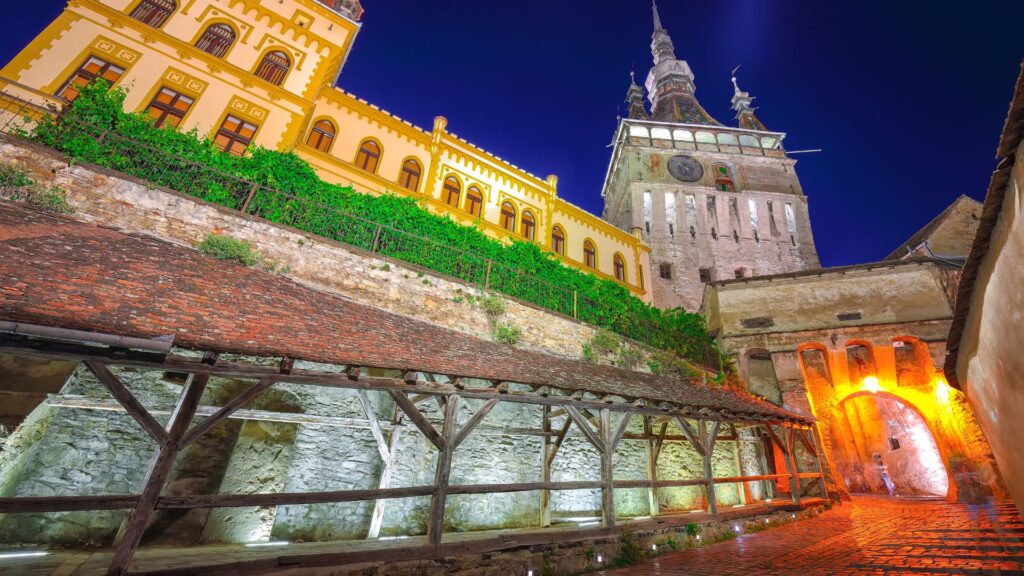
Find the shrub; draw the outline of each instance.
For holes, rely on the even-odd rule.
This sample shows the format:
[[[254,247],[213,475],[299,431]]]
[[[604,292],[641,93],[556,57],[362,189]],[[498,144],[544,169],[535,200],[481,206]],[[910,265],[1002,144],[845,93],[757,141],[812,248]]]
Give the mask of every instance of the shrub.
[[[662,350],[652,355],[648,362],[648,366],[653,374],[669,377],[681,380],[688,380],[697,376],[700,372],[691,364],[685,359],[671,351],[666,351]]]
[[[643,303],[620,284],[563,265],[552,255],[533,242],[515,241],[508,244],[487,236],[476,227],[461,225],[445,215],[430,214],[416,199],[389,194],[373,196],[322,181],[311,166],[295,154],[252,147],[245,157],[223,153],[206,137],[195,131],[183,132],[168,126],[157,128],[145,114],[124,112],[125,91],[100,80],[81,89],[79,96],[59,118],[42,121],[31,137],[80,161],[97,164],[234,209],[240,208],[253,190],[257,190],[245,209],[251,214],[378,253],[483,286],[490,261],[489,288],[577,319],[685,356],[698,357],[711,342],[702,317],[679,309],[661,310]],[[572,306],[574,293],[579,306]]]
[[[691,537],[695,536],[699,534],[700,530],[699,526],[695,523],[690,523],[686,525],[686,534]]]
[[[489,295],[483,295],[478,298],[477,303],[480,308],[492,321],[506,313],[506,306],[504,301],[501,297],[491,294]]]
[[[514,346],[519,343],[522,337],[522,333],[520,329],[514,326],[506,324],[507,325],[496,325],[493,330],[492,336],[494,341],[503,344]]]
[[[620,547],[618,555],[613,559],[612,564],[617,567],[628,566],[638,563],[643,560],[645,556],[645,552],[638,544],[634,534],[628,530],[623,530],[620,540]]]
[[[228,236],[212,234],[208,234],[204,240],[198,246],[198,250],[203,254],[217,259],[237,262],[246,266],[254,266],[260,263],[259,255],[248,242]]]
[[[23,202],[38,209],[56,213],[67,214],[75,214],[75,208],[66,200],[66,192],[58,186],[45,187],[31,180],[26,170],[11,164],[0,165],[0,195],[15,201]]]

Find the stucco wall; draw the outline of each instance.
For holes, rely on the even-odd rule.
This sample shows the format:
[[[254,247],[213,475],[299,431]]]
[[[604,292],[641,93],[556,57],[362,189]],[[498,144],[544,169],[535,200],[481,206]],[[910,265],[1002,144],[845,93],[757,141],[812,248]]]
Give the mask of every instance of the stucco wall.
[[[1024,206],[1021,189],[1024,185],[1024,149],[1017,148],[1015,165],[1005,194],[999,219],[993,231],[987,253],[980,265],[957,360],[957,378],[976,413],[1011,493],[1019,508],[1024,509],[1024,451],[1019,447],[1024,434],[1024,420],[1020,416],[1024,406],[1024,320],[1024,230],[1021,216]]]

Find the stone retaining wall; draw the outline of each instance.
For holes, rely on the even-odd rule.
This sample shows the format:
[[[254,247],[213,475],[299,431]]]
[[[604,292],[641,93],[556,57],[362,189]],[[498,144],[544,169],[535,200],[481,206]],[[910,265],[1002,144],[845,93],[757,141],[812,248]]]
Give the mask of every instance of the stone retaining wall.
[[[62,187],[77,210],[76,218],[133,233],[145,234],[182,245],[196,246],[211,232],[248,241],[277,272],[307,286],[376,307],[490,340],[491,320],[472,300],[481,293],[475,285],[304,232],[261,220],[163,188],[154,188],[134,179],[94,166],[69,164],[66,158],[53,150],[0,135],[0,161],[25,167],[36,182]],[[506,299],[506,315],[500,320],[522,330],[522,339],[517,346],[558,356],[579,359],[584,345],[598,332],[594,327],[516,300]],[[628,344],[646,359],[648,352],[642,346]],[[646,362],[640,360],[639,369],[647,371]]]

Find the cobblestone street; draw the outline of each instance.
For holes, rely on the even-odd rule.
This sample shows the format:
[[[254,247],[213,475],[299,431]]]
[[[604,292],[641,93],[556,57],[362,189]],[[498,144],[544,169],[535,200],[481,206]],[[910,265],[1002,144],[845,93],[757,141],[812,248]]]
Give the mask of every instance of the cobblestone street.
[[[606,576],[731,575],[798,575],[802,576],[880,574],[920,575],[955,574],[1024,574],[1024,524],[1013,505],[996,507],[997,527],[982,516],[981,523],[973,522],[965,506],[949,504],[942,500],[926,500],[855,497],[852,504],[847,503],[813,519],[758,533],[742,535],[734,540],[698,549],[666,555],[629,568],[601,572]]]

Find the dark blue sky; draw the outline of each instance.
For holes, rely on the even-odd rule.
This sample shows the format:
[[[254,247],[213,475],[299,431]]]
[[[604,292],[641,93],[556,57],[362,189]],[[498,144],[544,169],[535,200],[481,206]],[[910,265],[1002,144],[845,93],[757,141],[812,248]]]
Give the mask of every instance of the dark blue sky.
[[[1024,2],[1013,0],[661,0],[661,15],[681,58],[686,58],[695,72],[700,102],[721,122],[731,124],[729,70],[741,63],[740,85],[757,98],[760,117],[770,129],[788,132],[786,147],[791,150],[822,148],[823,153],[799,155],[798,172],[809,200],[817,245],[824,265],[839,265],[881,259],[962,193],[982,199],[994,164],[994,152],[1024,49]],[[650,66],[651,16],[647,0],[547,0],[543,2],[500,0],[364,0],[364,26],[340,82],[340,86],[426,129],[436,114],[448,116],[449,130],[538,175],[559,174],[561,196],[595,213],[601,212],[600,191],[631,65],[642,79]],[[17,4],[4,21],[0,57],[7,61],[65,5],[61,0]]]

